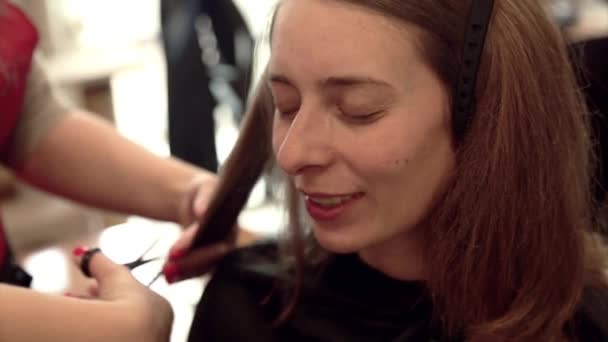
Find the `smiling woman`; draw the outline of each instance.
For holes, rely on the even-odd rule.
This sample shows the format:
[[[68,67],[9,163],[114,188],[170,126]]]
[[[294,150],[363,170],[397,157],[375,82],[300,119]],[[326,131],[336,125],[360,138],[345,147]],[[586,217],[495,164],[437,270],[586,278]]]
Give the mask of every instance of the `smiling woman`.
[[[374,14],[339,2],[303,4],[297,1],[287,1],[274,22],[271,57],[269,65],[270,86],[278,110],[274,120],[273,139],[274,153],[278,164],[291,178],[297,190],[305,196],[306,207],[314,220],[313,231],[316,239],[326,249],[339,253],[356,252],[379,268],[392,268],[382,260],[391,245],[406,254],[420,249],[403,247],[419,244],[417,234],[413,231],[445,187],[454,167],[454,152],[451,133],[448,96],[441,82],[419,55],[416,47],[417,31],[411,27],[395,25],[394,19]],[[300,30],[311,16],[319,18],[321,24],[308,30]],[[407,268],[398,268],[386,273],[412,272]],[[285,114],[282,106],[285,101],[291,110]],[[330,20],[332,15],[339,15],[340,21]],[[395,160],[408,160],[408,163],[395,163]],[[362,43],[367,48],[357,53]],[[412,255],[403,255],[405,261]]]
[[[240,189],[266,159],[274,160],[287,177],[291,237],[283,249],[272,243],[239,250],[223,261],[202,298],[191,333],[190,341],[256,340],[405,341],[522,341],[603,340],[608,338],[607,283],[604,274],[604,246],[594,238],[593,213],[590,191],[591,157],[586,108],[581,100],[562,40],[537,2],[512,0],[480,1],[284,0],[277,9],[271,33],[271,55],[265,76],[251,104],[241,137],[227,165],[215,200],[210,205],[210,215],[222,212],[224,194]],[[252,161],[249,148],[259,142],[273,146]]]

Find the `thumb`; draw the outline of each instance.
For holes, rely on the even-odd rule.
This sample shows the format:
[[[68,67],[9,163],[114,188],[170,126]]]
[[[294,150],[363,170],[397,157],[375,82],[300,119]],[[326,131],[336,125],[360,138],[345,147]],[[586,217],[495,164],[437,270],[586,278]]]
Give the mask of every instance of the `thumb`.
[[[201,220],[207,209],[211,197],[217,186],[218,180],[215,175],[208,173],[203,173],[194,177],[190,185],[190,189],[187,196],[187,209],[190,221],[184,221],[187,222],[191,222],[194,220]]]
[[[74,251],[76,262],[84,272],[87,267],[91,277],[96,279],[100,287],[104,287],[104,284],[111,281],[122,274],[129,273],[126,267],[115,263],[108,258],[98,249],[87,249],[80,247]]]
[[[193,202],[193,206],[192,210],[195,217],[198,220],[202,219],[207,209],[209,201],[209,194],[199,191],[196,196]]]

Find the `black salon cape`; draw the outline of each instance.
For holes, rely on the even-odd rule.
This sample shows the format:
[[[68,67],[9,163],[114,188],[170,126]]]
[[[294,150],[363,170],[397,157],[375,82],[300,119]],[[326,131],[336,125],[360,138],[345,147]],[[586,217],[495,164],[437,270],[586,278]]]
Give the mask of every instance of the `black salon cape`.
[[[287,341],[318,341],[355,342],[382,341],[401,342],[462,341],[445,339],[439,329],[431,321],[432,303],[422,282],[405,282],[392,279],[362,263],[356,255],[345,255],[337,256],[322,268],[308,271],[301,298],[291,318],[279,328],[273,328],[272,323],[282,308],[278,300],[261,305],[267,299],[277,279],[282,279],[284,274],[275,262],[277,250],[276,244],[266,243],[239,250],[225,258],[219,266],[207,287],[197,308],[190,333],[189,341],[219,342],[240,341],[259,341],[264,342]],[[578,341],[608,341],[608,302],[603,294],[591,294],[584,302],[575,319]]]

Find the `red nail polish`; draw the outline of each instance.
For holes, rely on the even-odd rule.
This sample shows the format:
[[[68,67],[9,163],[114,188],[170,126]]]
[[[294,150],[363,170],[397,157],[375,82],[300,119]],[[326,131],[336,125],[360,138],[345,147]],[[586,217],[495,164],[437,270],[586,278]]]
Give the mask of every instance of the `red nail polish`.
[[[171,284],[179,280],[180,277],[178,268],[176,264],[174,263],[169,262],[164,266],[162,271],[165,277],[166,281],[170,284]]]
[[[168,260],[171,261],[175,261],[181,258],[186,254],[186,250],[182,249],[178,249],[170,252]]]
[[[78,257],[82,256],[83,255],[87,252],[88,248],[82,246],[78,246],[80,247],[76,247],[73,251],[73,254]]]

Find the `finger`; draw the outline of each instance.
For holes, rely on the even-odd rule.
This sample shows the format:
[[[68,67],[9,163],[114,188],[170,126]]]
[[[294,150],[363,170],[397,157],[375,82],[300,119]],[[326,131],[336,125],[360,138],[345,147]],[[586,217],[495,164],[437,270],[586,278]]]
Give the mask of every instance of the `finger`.
[[[99,291],[99,285],[96,283],[92,283],[94,284],[90,284],[87,288],[87,291],[88,295],[94,298],[100,297],[99,296],[100,292]]]
[[[191,180],[187,190],[179,206],[179,222],[184,226],[202,218],[207,207],[209,199],[217,184],[217,177],[209,173],[205,172],[196,176]]]
[[[205,213],[208,206],[210,193],[201,190],[197,193],[195,198],[193,202],[193,208],[192,208],[195,218],[199,220],[202,219]]]
[[[78,294],[70,292],[66,292],[65,291],[64,296],[67,297],[78,299],[93,299],[93,298],[87,295]]]
[[[198,224],[196,223],[189,226],[182,234],[169,250],[169,260],[172,261],[179,259],[185,255],[191,246],[193,240],[196,233],[198,229]]]
[[[101,252],[101,249],[97,248],[91,248],[79,247],[74,250],[74,254],[79,260],[78,264],[82,273],[87,277],[92,277],[90,270],[90,261],[94,254]]]
[[[209,200],[211,196],[217,185],[217,178],[206,174],[198,177],[193,181],[193,185],[195,190],[194,197],[192,201],[192,207],[191,209],[196,219],[200,220],[204,215],[208,206]]]
[[[111,278],[123,273],[128,273],[128,270],[124,267],[113,262],[104,255],[101,251],[90,253],[91,250],[81,247],[74,249],[74,253],[77,264],[86,270],[87,264],[90,275],[98,281],[100,287]]]
[[[163,269],[163,273],[168,283],[174,283],[183,280],[202,275],[208,272],[229,252],[234,248],[232,244],[224,243],[213,244],[190,252],[187,256],[175,261],[171,261],[164,265]]]

